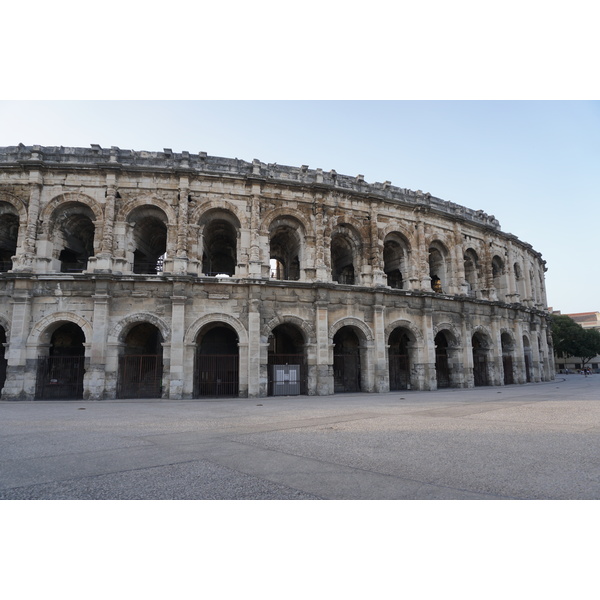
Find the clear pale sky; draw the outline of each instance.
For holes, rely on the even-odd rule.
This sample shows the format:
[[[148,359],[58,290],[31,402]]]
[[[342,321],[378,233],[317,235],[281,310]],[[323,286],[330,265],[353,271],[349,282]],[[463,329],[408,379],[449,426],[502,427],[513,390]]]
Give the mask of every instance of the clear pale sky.
[[[298,166],[303,164],[348,175],[363,174],[368,182],[391,180],[394,185],[430,193],[434,196],[496,215],[503,231],[513,233],[542,253],[547,265],[546,281],[549,305],[563,312],[600,311],[600,283],[595,260],[600,220],[600,102],[588,101],[0,101],[0,145],[88,146],[93,143],[137,150],[205,151],[212,155]]]

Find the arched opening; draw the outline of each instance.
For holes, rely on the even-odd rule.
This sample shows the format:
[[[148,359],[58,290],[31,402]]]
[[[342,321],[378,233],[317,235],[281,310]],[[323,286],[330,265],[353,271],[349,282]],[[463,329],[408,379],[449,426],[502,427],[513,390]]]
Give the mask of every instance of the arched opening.
[[[532,382],[532,351],[529,340],[527,336],[523,336],[524,357],[525,373],[526,382],[528,383]]]
[[[304,338],[301,331],[294,325],[284,323],[274,328],[269,339],[268,359],[269,379],[269,395],[277,396],[282,395],[298,395],[307,393],[307,370]]]
[[[429,266],[432,290],[436,293],[447,293],[447,284],[446,261],[445,259],[447,252],[440,242],[435,242],[429,249]]]
[[[163,350],[162,345],[163,339],[159,329],[153,324],[145,322],[132,327],[125,336],[119,359],[119,374],[117,388],[117,398],[162,398],[163,361]]]
[[[94,255],[95,216],[91,208],[79,202],[62,204],[55,209],[51,218],[52,228],[53,256],[60,261],[60,273],[79,273],[87,270],[88,259]]]
[[[439,332],[434,339],[436,362],[435,362],[437,385],[438,389],[451,387],[451,375],[449,363],[448,348],[448,338],[444,332]]]
[[[167,246],[167,218],[163,211],[157,207],[143,206],[132,211],[128,218],[128,222],[132,229],[133,272],[137,274],[155,275],[163,272],[163,267]]]
[[[217,216],[210,219],[205,226],[203,236],[202,271],[204,275],[209,276],[225,275],[234,276],[237,262],[237,231],[233,224],[228,220]]]
[[[356,258],[354,246],[353,242],[349,235],[343,231],[335,233],[332,237],[331,249],[332,280],[342,284],[355,285]]]
[[[488,372],[488,357],[489,349],[484,336],[478,332],[472,336],[473,365],[474,385],[477,386],[490,386]]]
[[[85,337],[83,330],[76,324],[71,322],[66,322],[56,327],[50,338],[50,343],[47,349],[47,355],[38,357],[35,399],[45,400],[56,399],[62,399],[66,400],[83,398],[84,358],[85,351],[84,347]]]
[[[18,237],[19,223],[19,217],[14,207],[6,202],[0,202],[0,272],[5,272],[12,269],[12,258],[16,253]]]
[[[204,327],[197,336],[194,378],[194,397],[235,397],[239,395],[239,340],[236,331],[228,325],[223,323],[213,323]]]
[[[501,336],[502,356],[504,379],[504,384],[509,385],[514,383],[513,362],[514,344],[512,339],[508,333],[504,332]]]
[[[480,266],[478,257],[476,253],[473,249],[468,249],[464,255],[464,265],[465,279],[468,286],[468,295],[475,297],[479,288],[479,283],[481,276]]]
[[[500,300],[504,300],[506,295],[507,289],[506,283],[505,268],[503,260],[498,256],[494,256],[492,260],[492,271],[493,285],[496,290],[497,298]]]
[[[5,355],[5,345],[7,341],[6,333],[4,328],[0,325],[0,394],[4,386],[6,379],[7,365],[7,361]]]
[[[411,379],[410,375],[411,371],[412,335],[409,331],[402,327],[398,327],[392,331],[388,340],[389,348],[388,352],[389,372],[389,381],[390,391],[411,389]]]
[[[407,245],[405,241],[397,235],[391,234],[386,237],[383,253],[384,261],[384,271],[387,277],[387,285],[394,289],[403,289],[408,278],[408,254]]]
[[[299,234],[300,225],[297,223],[291,223],[287,220],[278,220],[271,226],[270,237],[270,257],[271,277],[276,279],[291,280],[300,280],[300,268],[301,238]]]
[[[525,281],[523,275],[522,268],[516,261],[513,266],[517,292],[519,295],[519,299],[522,303],[526,298]]]
[[[354,329],[350,326],[344,326],[334,335],[333,340],[334,347],[333,352],[334,366],[334,393],[340,393],[357,392],[361,391],[361,372],[360,341]]]

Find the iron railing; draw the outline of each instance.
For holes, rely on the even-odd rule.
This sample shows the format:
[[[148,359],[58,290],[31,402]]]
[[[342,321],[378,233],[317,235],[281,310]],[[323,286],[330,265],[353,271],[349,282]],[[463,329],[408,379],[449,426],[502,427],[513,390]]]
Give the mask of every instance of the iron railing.
[[[119,371],[117,387],[117,397],[122,399],[143,398],[162,398],[162,378],[163,372],[162,355],[126,355],[119,358]]]
[[[47,356],[38,358],[35,399],[44,400],[66,400],[83,398],[84,356]]]
[[[360,356],[357,354],[334,354],[334,393],[341,393],[356,392],[360,391]]]
[[[409,356],[405,354],[389,354],[389,363],[390,391],[403,390],[409,389],[410,383]]]
[[[437,385],[438,389],[445,388],[449,388],[451,385],[449,364],[448,357],[446,353],[436,353],[436,369]]]
[[[198,398],[203,397],[235,397],[239,395],[239,355],[213,354],[197,354],[195,360],[194,391],[194,397]]]

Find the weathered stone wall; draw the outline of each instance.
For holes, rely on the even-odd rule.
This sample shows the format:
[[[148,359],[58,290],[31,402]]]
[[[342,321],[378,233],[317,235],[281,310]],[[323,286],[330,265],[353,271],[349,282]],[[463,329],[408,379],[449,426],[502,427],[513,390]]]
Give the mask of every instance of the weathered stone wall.
[[[545,264],[540,254],[511,234],[503,233],[495,217],[416,192],[323,171],[167,151],[156,153],[101,149],[21,147],[0,148],[0,215],[16,215],[19,226],[12,242],[3,234],[6,252],[14,252],[11,267],[0,273],[0,324],[6,335],[7,374],[2,399],[30,399],[35,396],[38,358],[54,351],[53,335],[64,323],[74,323],[83,330],[85,362],[83,396],[95,400],[117,396],[120,364],[129,331],[141,323],[151,323],[160,333],[162,344],[162,397],[187,398],[195,396],[195,361],[200,337],[216,323],[236,332],[239,353],[239,395],[252,397],[270,394],[269,363],[275,330],[297,334],[306,363],[306,394],[328,395],[336,388],[341,331],[359,340],[360,390],[379,393],[390,390],[390,339],[399,332],[406,336],[408,388],[433,390],[440,384],[446,360],[450,385],[462,387],[547,380],[554,374],[548,331],[544,280]]]

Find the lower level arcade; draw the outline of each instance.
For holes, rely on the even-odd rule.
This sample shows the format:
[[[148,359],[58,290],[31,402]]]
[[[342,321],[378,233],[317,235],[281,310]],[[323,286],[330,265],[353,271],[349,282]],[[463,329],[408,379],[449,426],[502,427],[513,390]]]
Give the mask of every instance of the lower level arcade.
[[[24,360],[11,348],[9,323],[0,327],[0,385],[3,400],[41,400],[133,398],[216,398],[339,394],[520,384],[552,379],[554,371],[544,329],[516,322],[509,325],[492,320],[491,326],[476,324],[468,331],[464,320],[461,327],[448,322],[435,325],[427,330],[402,318],[387,324],[374,320],[374,327],[355,317],[341,317],[325,328],[290,315],[278,317],[262,326],[250,314],[246,322],[226,314],[205,315],[178,335],[160,316],[138,313],[117,322],[103,337],[93,325],[80,316],[56,313],[33,326],[27,337]]]

